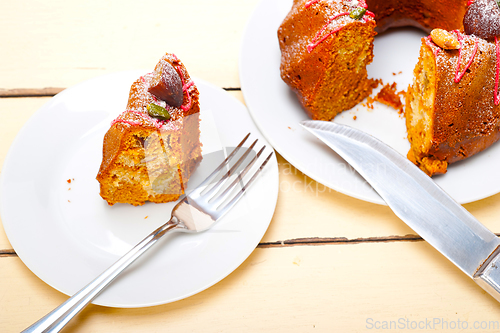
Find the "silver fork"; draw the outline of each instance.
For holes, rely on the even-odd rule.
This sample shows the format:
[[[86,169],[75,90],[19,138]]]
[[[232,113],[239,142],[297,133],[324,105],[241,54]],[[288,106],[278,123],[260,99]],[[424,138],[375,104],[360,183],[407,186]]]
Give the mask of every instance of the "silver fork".
[[[122,272],[127,267],[151,247],[163,236],[169,232],[177,231],[190,232],[201,232],[210,228],[235,205],[262,170],[272,156],[272,151],[248,181],[234,197],[229,198],[237,183],[242,182],[243,178],[261,155],[265,148],[265,145],[261,149],[223,192],[219,194],[225,184],[253,149],[257,142],[256,139],[239,159],[213,187],[209,188],[209,184],[229,162],[241,148],[250,135],[250,132],[243,140],[213,172],[195,189],[180,200],[172,210],[171,219],[150,234],[99,276],[65,302],[29,327],[21,333],[58,332]]]

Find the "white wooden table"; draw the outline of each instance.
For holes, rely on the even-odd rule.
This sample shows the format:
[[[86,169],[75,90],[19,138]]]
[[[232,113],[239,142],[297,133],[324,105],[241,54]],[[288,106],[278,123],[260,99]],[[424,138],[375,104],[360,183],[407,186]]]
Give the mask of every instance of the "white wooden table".
[[[500,305],[398,219],[387,207],[364,202],[330,190],[310,179],[278,155],[280,174],[280,193],[274,217],[267,232],[251,256],[227,278],[201,293],[177,302],[148,308],[124,309],[90,305],[66,328],[66,332],[315,332],[428,331],[455,332],[467,325],[467,331],[500,332]],[[239,81],[238,62],[241,39],[245,25],[259,0],[128,1],[96,0],[83,1],[0,1],[0,168],[15,136],[29,117],[58,91],[99,75],[125,70],[151,68],[164,52],[174,52],[182,59],[191,74],[223,88],[243,102]],[[0,227],[0,332],[19,332],[68,298],[45,284],[23,264]],[[500,194],[464,206],[493,232],[500,232]]]

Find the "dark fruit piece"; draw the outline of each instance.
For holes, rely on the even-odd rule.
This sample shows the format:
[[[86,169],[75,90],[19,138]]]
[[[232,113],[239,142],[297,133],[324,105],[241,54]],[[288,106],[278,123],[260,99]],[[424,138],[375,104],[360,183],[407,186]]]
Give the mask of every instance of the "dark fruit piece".
[[[183,91],[182,80],[172,64],[167,61],[162,61],[155,67],[154,75],[149,88],[148,91],[160,99],[165,101],[168,104],[174,107],[180,107],[183,102]]]
[[[464,17],[464,30],[467,35],[474,35],[481,38],[486,39],[492,38],[500,35],[500,9],[496,1],[497,0],[475,0],[469,7]]]

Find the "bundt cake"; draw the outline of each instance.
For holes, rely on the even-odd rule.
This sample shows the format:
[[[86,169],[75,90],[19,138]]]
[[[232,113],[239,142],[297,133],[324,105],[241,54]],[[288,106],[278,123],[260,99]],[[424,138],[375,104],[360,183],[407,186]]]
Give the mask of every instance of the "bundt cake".
[[[500,34],[500,8],[495,0],[454,0],[438,1],[422,0],[406,1],[384,0],[349,1],[345,0],[295,0],[291,10],[278,30],[278,35],[281,52],[281,76],[294,92],[311,118],[321,120],[330,120],[340,112],[351,108],[370,93],[372,85],[367,77],[365,67],[372,59],[373,29],[380,32],[392,27],[411,25],[432,33],[422,41],[419,59],[414,71],[414,82],[409,86],[406,96],[405,112],[408,136],[411,146],[407,157],[430,175],[446,172],[448,164],[473,155],[489,146],[500,138],[498,82],[500,73],[500,49],[497,38]]]
[[[159,203],[177,200],[183,193],[190,176],[201,160],[201,149],[199,123],[199,93],[182,62],[173,54],[168,53],[160,59],[153,72],[142,76],[132,84],[126,110],[115,119],[104,137],[103,146],[103,158],[97,177],[100,184],[100,196],[111,205],[118,203],[128,203],[134,205],[141,205],[148,201]]]
[[[500,138],[500,100],[498,95],[500,47],[496,36],[500,34],[500,27],[494,32],[485,32],[487,24],[478,24],[485,16],[473,14],[477,8],[489,2],[492,6],[486,9],[488,16],[495,10],[497,14],[497,20],[500,24],[500,10],[495,1],[477,0],[469,9],[464,21],[465,30],[468,34],[455,30],[451,32],[441,31],[433,31],[429,37],[423,38],[418,62],[414,70],[414,80],[407,90],[406,101],[406,120],[408,136],[411,146],[408,157],[429,175],[445,173],[449,163],[464,159],[484,150]]]
[[[462,28],[462,20],[467,7],[468,0],[453,0],[441,1],[419,0],[405,1],[385,0],[313,0],[294,0],[292,8],[278,29],[278,37],[281,53],[280,73],[283,80],[297,96],[304,109],[311,118],[317,120],[332,120],[338,113],[352,108],[370,94],[377,82],[367,77],[366,66],[373,60],[373,41],[377,31],[381,32],[391,27],[410,25],[429,31],[436,27],[450,30]]]

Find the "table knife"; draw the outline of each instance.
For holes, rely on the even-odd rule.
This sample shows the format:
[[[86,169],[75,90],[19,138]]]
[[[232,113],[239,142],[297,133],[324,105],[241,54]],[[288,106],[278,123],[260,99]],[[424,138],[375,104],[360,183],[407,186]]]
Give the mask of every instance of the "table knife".
[[[498,301],[500,301],[500,239],[483,225],[471,214],[447,194],[427,175],[405,157],[381,141],[366,133],[348,126],[326,121],[302,121],[301,125],[326,144],[348,163],[371,185],[398,217],[430,244],[440,252]]]

